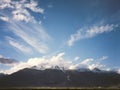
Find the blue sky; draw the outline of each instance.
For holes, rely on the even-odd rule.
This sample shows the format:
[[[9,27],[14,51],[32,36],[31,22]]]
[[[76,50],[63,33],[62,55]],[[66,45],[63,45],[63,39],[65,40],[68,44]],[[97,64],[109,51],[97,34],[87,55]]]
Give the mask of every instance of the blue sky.
[[[92,62],[91,66],[93,66],[97,63],[100,63],[106,67],[113,68],[120,68],[120,59],[119,61],[120,55],[120,4],[119,6],[120,1],[118,0],[103,0],[105,1],[97,0],[42,0],[1,0],[0,3],[0,57],[4,59],[5,58],[14,59],[18,61],[19,62],[27,62],[29,59],[33,58],[44,57],[42,56],[48,57],[52,57],[58,54],[58,56],[62,56],[61,53],[65,53],[64,60],[62,61],[66,62],[66,58],[67,59],[73,63],[76,64],[85,60],[88,59],[93,58],[95,62]],[[12,65],[7,65],[1,62],[0,66],[1,70],[3,69],[7,69],[12,68]],[[103,61],[101,63],[101,57]]]

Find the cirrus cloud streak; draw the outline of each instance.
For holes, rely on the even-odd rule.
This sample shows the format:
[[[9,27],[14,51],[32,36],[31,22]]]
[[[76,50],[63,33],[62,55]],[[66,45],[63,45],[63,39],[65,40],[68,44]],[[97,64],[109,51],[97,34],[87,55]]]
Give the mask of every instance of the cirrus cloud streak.
[[[69,46],[71,46],[76,42],[82,39],[91,38],[96,36],[100,34],[107,33],[112,31],[117,27],[119,26],[117,25],[111,24],[108,24],[104,25],[95,25],[91,27],[87,27],[81,28],[77,31],[77,33],[71,35],[70,38],[67,43],[68,43]]]

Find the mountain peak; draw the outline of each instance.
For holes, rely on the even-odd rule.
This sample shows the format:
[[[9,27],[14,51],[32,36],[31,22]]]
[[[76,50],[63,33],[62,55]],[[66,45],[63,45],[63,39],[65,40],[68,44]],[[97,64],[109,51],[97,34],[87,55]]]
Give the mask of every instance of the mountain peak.
[[[98,72],[103,71],[99,69],[99,68],[94,68],[92,71]]]

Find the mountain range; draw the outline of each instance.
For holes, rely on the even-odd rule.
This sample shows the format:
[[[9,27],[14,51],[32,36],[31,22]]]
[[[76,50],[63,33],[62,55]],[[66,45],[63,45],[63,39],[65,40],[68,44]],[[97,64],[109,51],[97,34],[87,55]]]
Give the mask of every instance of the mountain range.
[[[120,74],[114,71],[104,71],[97,68],[95,68],[92,70],[87,69],[83,68],[76,70],[62,70],[58,68],[56,68],[40,70],[33,68],[25,68],[9,75],[0,74],[0,85],[1,89],[3,87],[110,87],[115,86],[119,87],[120,85]]]

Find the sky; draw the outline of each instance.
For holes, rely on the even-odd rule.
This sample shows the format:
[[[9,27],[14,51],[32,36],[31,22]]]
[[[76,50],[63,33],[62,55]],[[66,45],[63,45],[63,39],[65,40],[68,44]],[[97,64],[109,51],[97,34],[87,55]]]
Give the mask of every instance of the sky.
[[[6,73],[10,74],[24,68],[35,66],[38,66],[40,69],[42,65],[46,68],[52,67],[57,65],[61,67],[65,67],[66,69],[87,68],[92,69],[96,67],[102,69],[110,70],[112,69],[116,69],[120,72],[120,33],[120,1],[118,0],[61,0],[0,0],[0,73]]]

